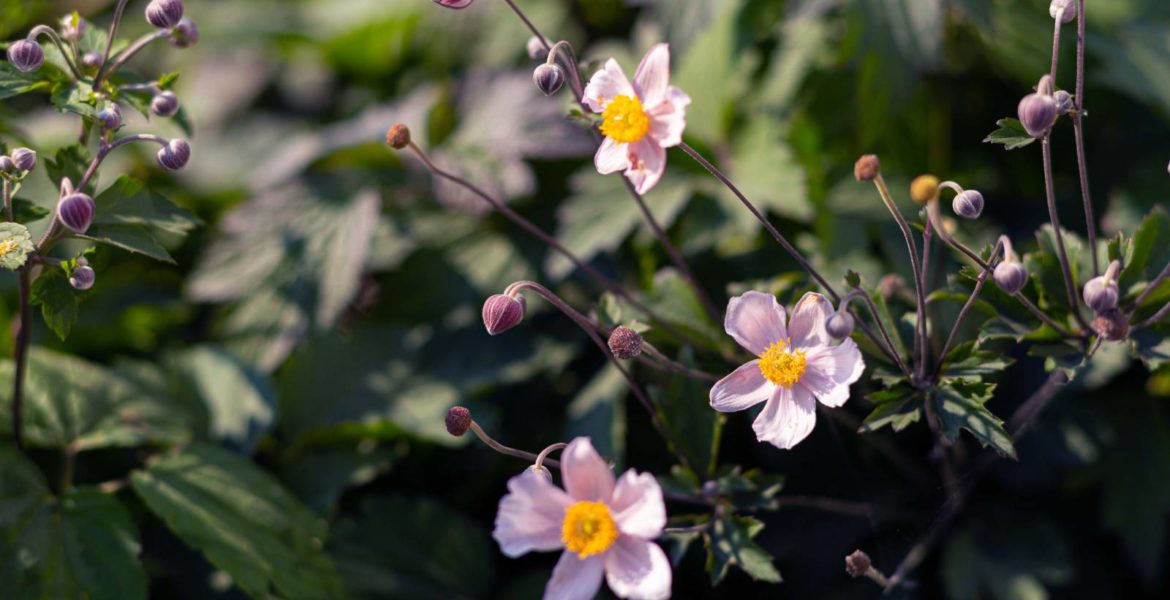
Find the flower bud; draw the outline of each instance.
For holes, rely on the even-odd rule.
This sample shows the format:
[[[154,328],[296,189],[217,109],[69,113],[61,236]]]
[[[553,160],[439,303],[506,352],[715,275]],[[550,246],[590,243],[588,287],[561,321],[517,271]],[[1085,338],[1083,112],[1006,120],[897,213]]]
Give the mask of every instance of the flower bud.
[[[8,156],[0,156],[0,173],[7,173],[12,172],[15,168],[15,164],[13,160]]]
[[[434,0],[435,3],[446,8],[457,9],[462,9],[471,5],[474,0]]]
[[[387,130],[386,139],[387,143],[393,148],[398,150],[406,148],[411,142],[411,133],[409,129],[406,125],[400,123],[394,125]]]
[[[552,483],[553,479],[551,472],[546,466],[542,465],[538,466],[534,464],[527,467],[539,476],[545,479],[547,482]]]
[[[870,154],[861,156],[855,163],[854,172],[856,180],[860,182],[871,181],[877,177],[880,173],[880,161],[877,155]]]
[[[79,40],[84,36],[87,25],[77,12],[74,12],[61,18],[60,23],[60,34],[63,39],[75,42]]]
[[[1120,270],[1120,262],[1115,260],[1109,266],[1103,275],[1090,279],[1083,288],[1083,300],[1091,309],[1100,314],[1117,308],[1120,294],[1115,278]]]
[[[150,107],[152,113],[157,116],[166,118],[174,116],[178,111],[180,102],[177,95],[170,91],[163,91],[153,97]]]
[[[32,72],[37,70],[43,65],[44,59],[44,52],[40,45],[35,41],[25,39],[14,42],[7,48],[7,56],[9,61],[14,67],[23,72]]]
[[[848,575],[855,578],[865,576],[872,567],[872,562],[869,556],[864,552],[860,550],[856,550],[845,558],[845,567]]]
[[[910,195],[913,201],[919,204],[926,204],[932,201],[938,197],[940,181],[935,175],[925,174],[917,177],[911,182],[910,191]]]
[[[160,29],[168,29],[176,26],[179,22],[183,15],[184,8],[181,0],[151,0],[145,11],[145,17],[150,24]]]
[[[1018,113],[1019,119],[1029,135],[1035,138],[1039,138],[1045,136],[1054,124],[1058,115],[1058,106],[1052,95],[1037,93],[1033,93],[1023,97],[1018,106]]]
[[[540,38],[536,36],[531,36],[527,42],[526,46],[526,50],[529,57],[534,60],[544,60],[547,58],[548,52]]]
[[[1058,116],[1070,113],[1074,109],[1073,97],[1070,93],[1064,90],[1058,90],[1053,95],[1053,99],[1057,106],[1057,112]]]
[[[855,324],[854,318],[850,313],[842,311],[838,311],[829,316],[825,323],[825,327],[828,334],[834,339],[843,339],[847,338],[852,334]]]
[[[897,274],[887,274],[880,279],[877,286],[877,290],[882,298],[888,300],[906,289],[906,282],[905,278]]]
[[[102,55],[96,52],[87,52],[82,55],[81,61],[83,66],[87,68],[96,68],[102,63]]]
[[[1091,324],[1092,329],[1100,336],[1107,341],[1120,341],[1124,340],[1128,337],[1130,330],[1130,325],[1128,319],[1121,310],[1115,308],[1097,314]]]
[[[88,290],[93,287],[96,280],[96,273],[91,267],[84,265],[80,265],[74,268],[69,278],[69,282],[72,287],[79,290]]]
[[[984,207],[984,200],[980,192],[973,190],[965,190],[955,196],[952,202],[952,207],[956,215],[969,219],[977,219],[980,215]]]
[[[643,337],[637,332],[625,326],[619,326],[612,331],[608,340],[608,346],[615,357],[619,359],[631,359],[637,357],[641,353],[643,345]]]
[[[487,332],[491,335],[497,335],[517,325],[524,318],[526,307],[526,302],[522,296],[513,297],[501,294],[490,296],[485,302],[482,311],[482,317]]]
[[[82,193],[74,193],[64,197],[59,201],[57,209],[58,220],[67,228],[78,234],[84,234],[92,222],[96,209],[94,201],[89,195]]]
[[[98,118],[102,123],[104,128],[108,130],[116,130],[121,127],[123,118],[119,107],[115,104],[110,104],[98,113]]]
[[[16,167],[21,171],[28,172],[34,170],[37,164],[37,153],[30,149],[21,147],[16,149],[12,152],[11,157]]]
[[[1074,0],[1052,0],[1049,10],[1050,15],[1053,19],[1057,19],[1064,23],[1069,23],[1076,17],[1077,11],[1077,7]]]
[[[557,65],[544,63],[540,65],[534,70],[533,77],[534,82],[538,89],[547,96],[550,96],[559,90],[563,84],[565,78],[563,70]]]
[[[1014,259],[1006,259],[998,264],[993,271],[993,278],[1000,289],[1009,294],[1015,294],[1021,291],[1028,282],[1029,274],[1023,264]]]
[[[176,138],[171,140],[168,144],[159,150],[156,156],[158,164],[165,169],[173,171],[181,170],[188,163],[191,153],[190,147],[187,141],[180,138]]]
[[[169,39],[170,43],[176,47],[181,48],[187,48],[196,45],[199,40],[199,31],[194,21],[187,17],[183,17],[175,27]]]
[[[468,430],[472,422],[472,417],[470,412],[467,408],[460,406],[450,408],[445,418],[445,425],[449,434],[456,437],[462,437]]]

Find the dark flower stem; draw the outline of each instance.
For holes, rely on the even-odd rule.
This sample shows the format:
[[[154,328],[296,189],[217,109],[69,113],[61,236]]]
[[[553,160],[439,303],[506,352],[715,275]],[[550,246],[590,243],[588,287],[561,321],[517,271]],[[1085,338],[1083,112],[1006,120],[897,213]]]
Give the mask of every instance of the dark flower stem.
[[[996,263],[996,258],[1003,249],[1003,244],[1001,240],[994,248],[986,266],[978,277],[972,292],[957,316],[940,354],[934,376],[936,380],[942,369],[944,361],[954,344],[959,328],[976,301],[987,279],[993,271]]]
[[[926,345],[925,327],[926,309],[923,266],[919,258],[918,252],[911,229],[894,202],[882,175],[879,173],[873,180],[884,203],[901,230],[906,243],[913,273],[916,293],[918,327],[916,331],[915,350],[915,371],[920,377],[924,370],[923,366],[928,359],[928,349]]]
[[[101,89],[101,84],[108,75],[107,68],[110,63],[110,56],[119,25],[123,15],[128,0],[118,0],[109,29],[101,63],[96,74],[92,87],[95,91]]]
[[[73,59],[73,54],[64,44],[57,32],[49,26],[43,25],[38,25],[29,32],[31,36],[47,35],[53,42],[61,53],[67,65],[74,76],[75,80],[80,81],[83,76]]]
[[[538,460],[538,455],[506,446],[493,439],[473,420],[470,425],[470,428],[483,443],[499,453],[505,455],[530,461],[534,463]],[[544,458],[542,462],[546,465],[559,468],[560,464],[556,460]]]
[[[859,288],[855,288],[844,296],[841,301],[841,305],[846,305],[854,298],[862,298],[881,334],[884,345],[880,343],[876,345],[893,361],[906,377],[912,377],[909,369],[898,353],[887,330],[882,321],[875,305],[867,292]]]
[[[14,354],[15,370],[13,382],[11,417],[12,421],[12,433],[16,449],[23,452],[23,394],[28,362],[27,358],[31,334],[30,275],[31,264],[27,264],[18,270],[19,320],[14,342],[15,347]]]
[[[152,42],[168,37],[170,34],[170,30],[160,30],[153,33],[143,35],[130,46],[116,56],[106,71],[106,77],[111,76],[118,72],[122,66],[140,51]]]
[[[1063,234],[1057,210],[1052,170],[1051,131],[1042,140],[1042,154],[1048,211],[1053,232],[1065,287],[1066,294],[1070,309],[1084,330],[1090,330],[1089,325],[1081,314],[1079,301],[1068,257],[1063,240]]]
[[[1085,23],[1084,12],[1085,4],[1084,0],[1078,0],[1075,98],[1074,96],[1075,108],[1072,116],[1078,165],[1078,170],[1089,245],[1091,250],[1092,264],[1094,276],[1100,275],[1098,254],[1096,225],[1089,184],[1082,119],[1083,111],[1085,44]]]

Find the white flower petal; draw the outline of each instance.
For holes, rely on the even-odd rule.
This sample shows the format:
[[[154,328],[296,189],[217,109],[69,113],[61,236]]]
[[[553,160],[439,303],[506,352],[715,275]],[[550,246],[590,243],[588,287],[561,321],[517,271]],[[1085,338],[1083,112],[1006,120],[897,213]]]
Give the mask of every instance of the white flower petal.
[[[757,356],[762,355],[771,343],[788,338],[785,322],[785,312],[773,295],[755,291],[750,291],[742,295],[734,297],[730,300],[725,318],[725,330],[743,347]]]
[[[622,536],[605,556],[605,568],[608,585],[617,597],[644,600],[659,600],[671,597],[672,573],[669,561],[660,547],[656,543]]]
[[[654,187],[664,173],[666,161],[665,149],[648,136],[629,146],[629,167],[625,172],[625,176],[633,183],[637,193],[644,194]]]
[[[651,119],[651,127],[649,135],[657,141],[659,145],[666,148],[678,145],[682,140],[682,136],[686,123],[685,117],[686,107],[691,101],[687,95],[676,88],[672,87],[668,89],[667,96],[663,101],[653,106],[648,106],[646,111]]]
[[[652,47],[643,58],[634,75],[633,86],[644,106],[652,106],[657,104],[665,98],[669,83],[670,67],[670,54],[668,44],[662,43]]]
[[[604,111],[605,105],[617,96],[625,95],[632,97],[636,95],[633,87],[625,75],[617,61],[611,58],[607,60],[603,69],[595,73],[587,85],[583,93],[583,100],[593,111],[600,113]]]
[[[553,571],[543,596],[544,600],[592,600],[600,588],[605,564],[605,555],[594,555],[583,559],[573,552],[566,551],[562,554]]]
[[[587,437],[578,437],[571,441],[560,456],[561,471],[565,489],[573,500],[580,500],[607,502],[612,498],[615,484],[612,470],[596,451]]]
[[[662,491],[655,477],[648,473],[637,474],[633,469],[627,471],[618,479],[612,499],[609,505],[618,528],[621,534],[646,539],[655,539],[661,534],[667,520]]]
[[[495,522],[493,536],[499,544],[502,552],[509,557],[516,557],[533,550],[544,551],[559,549],[564,545],[561,536],[565,509],[572,504],[572,499],[543,476],[529,468],[522,473],[510,479],[508,483],[509,492],[501,499]]]
[[[789,325],[789,333],[793,346],[799,348],[808,348],[826,345],[832,342],[825,328],[825,321],[834,311],[831,303],[822,294],[810,292],[805,294],[794,308]]]
[[[600,174],[608,174],[627,169],[630,165],[628,145],[615,142],[613,139],[606,137],[600,146],[595,156],[595,166]]]
[[[709,398],[711,407],[720,412],[735,412],[744,410],[768,399],[771,395],[775,386],[766,380],[759,368],[759,360],[754,360],[743,365],[713,385],[710,391]]]
[[[816,416],[816,401],[813,395],[799,386],[790,389],[777,386],[776,391],[766,404],[764,409],[752,424],[759,441],[770,443],[782,449],[790,449],[809,435],[815,426]]]
[[[818,398],[823,403],[830,406],[841,406],[849,396],[848,388],[860,378],[865,368],[864,360],[855,342],[851,339],[847,339],[835,346],[823,346],[807,353],[807,369],[801,380]]]

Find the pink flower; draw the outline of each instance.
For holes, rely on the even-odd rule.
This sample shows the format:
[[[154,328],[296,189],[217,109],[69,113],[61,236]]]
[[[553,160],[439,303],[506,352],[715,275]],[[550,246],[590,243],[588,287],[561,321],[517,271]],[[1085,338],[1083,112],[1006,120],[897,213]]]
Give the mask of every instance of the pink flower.
[[[503,553],[511,558],[533,551],[564,550],[545,589],[544,598],[560,600],[588,600],[596,595],[604,575],[611,590],[620,598],[651,599],[669,598],[671,592],[672,572],[665,553],[653,540],[661,535],[667,520],[661,489],[652,475],[629,470],[616,481],[611,470],[592,446],[588,438],[578,437],[566,447],[560,459],[564,490],[555,486],[547,475],[530,468],[508,482],[509,493],[501,499],[493,533]]]
[[[664,172],[666,161],[665,149],[680,144],[685,126],[685,108],[692,102],[688,95],[669,85],[670,54],[668,44],[659,44],[650,49],[636,70],[632,84],[614,59],[608,59],[604,68],[593,76],[584,91],[583,101],[593,110],[603,116],[601,131],[606,137],[595,156],[595,165],[599,173],[607,174],[622,170],[640,194],[647,192],[658,182]]]
[[[807,293],[797,304],[787,328],[785,311],[772,295],[754,291],[730,299],[725,319],[725,330],[743,347],[760,358],[743,365],[714,385],[710,392],[710,405],[719,412],[732,412],[744,410],[764,401],[766,406],[753,423],[757,438],[784,449],[790,449],[810,434],[815,425],[817,400],[829,407],[841,407],[849,398],[849,386],[860,378],[865,366],[856,344],[849,338],[835,346],[825,328],[826,319],[834,312],[831,303],[818,293]]]
[[[462,9],[468,7],[474,0],[432,0],[441,6],[454,9]]]

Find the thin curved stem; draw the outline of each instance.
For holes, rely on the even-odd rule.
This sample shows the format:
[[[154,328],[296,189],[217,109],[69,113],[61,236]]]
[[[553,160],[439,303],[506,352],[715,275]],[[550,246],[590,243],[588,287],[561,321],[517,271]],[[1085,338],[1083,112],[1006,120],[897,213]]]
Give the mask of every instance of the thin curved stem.
[[[911,229],[894,202],[882,175],[879,172],[873,180],[884,203],[898,225],[905,240],[910,258],[916,293],[918,327],[925,330],[926,307],[922,265],[919,259],[918,252]],[[925,346],[925,335],[919,333],[915,341],[915,371],[920,377],[923,370],[923,366],[928,359],[928,350]]]
[[[167,30],[160,30],[153,33],[143,35],[125,50],[118,54],[106,72],[107,77],[112,76],[118,72],[122,66],[141,50],[154,41],[168,37],[171,33]]]
[[[50,27],[43,25],[39,25],[30,30],[29,37],[34,39],[40,35],[47,35],[53,42],[61,53],[67,65],[74,76],[75,80],[81,81],[82,73],[74,61],[69,48],[67,48],[56,31]]]
[[[114,40],[128,0],[118,0],[109,29],[105,46],[103,51],[102,60],[100,64],[92,86],[95,91],[100,89],[102,83],[107,75],[107,67],[109,63]]]
[[[1085,23],[1084,14],[1085,4],[1084,0],[1078,0],[1077,27],[1076,71],[1073,123],[1079,176],[1089,244],[1091,249],[1092,263],[1094,277],[1100,274],[1097,244],[1096,222],[1091,198],[1085,149],[1082,119],[1084,114],[1083,109],[1085,48]]]
[[[1170,313],[1170,302],[1168,302],[1153,315],[1139,323],[1132,326],[1130,330],[1136,330],[1148,327],[1153,325]]]
[[[23,408],[24,384],[26,377],[29,347],[31,339],[31,317],[30,292],[31,280],[29,272],[33,265],[26,265],[18,270],[19,316],[19,323],[14,342],[15,349],[14,353],[15,371],[13,381],[11,417],[12,421],[11,428],[15,446],[18,451],[23,451]]]
[[[538,458],[538,455],[506,446],[493,439],[473,420],[470,424],[470,428],[480,440],[498,453],[530,461],[535,464]],[[555,460],[547,458],[543,460],[543,464],[559,468],[559,462]]]
[[[1084,330],[1091,329],[1080,312],[1079,298],[1075,290],[1075,285],[1068,257],[1063,240],[1063,234],[1057,210],[1052,170],[1051,131],[1042,140],[1042,153],[1047,203],[1050,220],[1052,226],[1067,297],[1070,309]]]
[[[997,256],[1003,248],[1003,243],[999,241],[993,250],[987,265],[980,274],[970,296],[961,309],[955,321],[939,356],[937,366],[934,372],[934,378],[937,379],[942,370],[945,359],[953,346],[958,330],[977,299],[987,279],[994,269]]]
[[[876,307],[867,291],[856,288],[848,293],[842,298],[841,303],[846,304],[853,298],[859,297],[863,299],[881,335],[885,345],[878,344],[879,348],[887,350],[886,354],[890,357],[906,377],[911,377],[911,372],[898,353],[887,330],[882,321]]]

